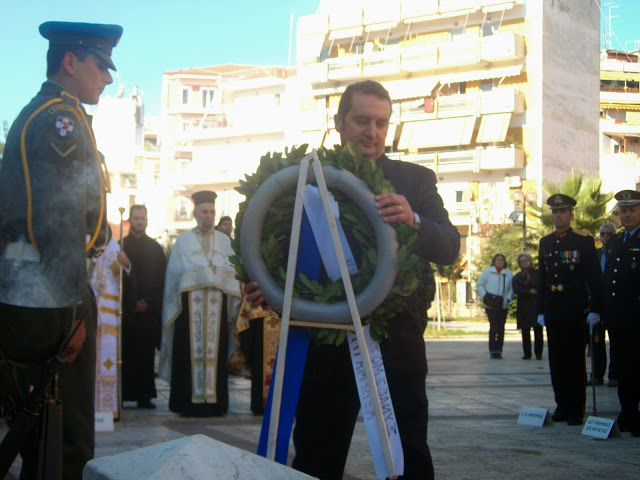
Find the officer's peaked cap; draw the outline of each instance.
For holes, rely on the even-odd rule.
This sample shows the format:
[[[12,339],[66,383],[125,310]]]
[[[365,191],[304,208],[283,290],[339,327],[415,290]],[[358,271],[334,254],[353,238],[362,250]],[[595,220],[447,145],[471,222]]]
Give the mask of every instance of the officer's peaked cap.
[[[631,206],[635,205],[640,204],[640,192],[632,190],[623,190],[616,193],[614,197],[617,201],[618,206]]]
[[[41,35],[48,40],[50,47],[57,46],[82,47],[86,49],[104,63],[109,69],[117,70],[111,58],[112,49],[117,45],[123,32],[123,28],[118,25],[49,21],[40,25],[39,30]]]
[[[547,200],[547,204],[552,208],[550,209],[570,208],[574,207],[577,203],[575,199],[567,195],[562,194],[554,194],[550,196]]]

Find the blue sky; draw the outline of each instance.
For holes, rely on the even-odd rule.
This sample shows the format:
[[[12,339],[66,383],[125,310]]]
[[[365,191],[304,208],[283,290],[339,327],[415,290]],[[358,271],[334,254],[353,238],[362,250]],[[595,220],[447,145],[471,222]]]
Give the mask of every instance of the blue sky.
[[[315,13],[319,0],[125,0],[0,0],[0,44],[2,48],[2,78],[0,82],[0,123],[5,119],[11,123],[20,110],[37,92],[45,77],[47,41],[38,34],[38,25],[49,20],[121,24],[125,29],[119,45],[112,52],[119,76],[104,92],[114,96],[118,90],[118,82],[124,83],[128,94],[135,84],[144,90],[146,112],[152,114],[159,113],[162,76],[165,71],[229,63],[271,65],[287,65],[288,56],[290,13],[294,13],[294,36],[296,18]]]
[[[0,91],[0,120],[12,121],[21,109],[37,91],[45,76],[45,59],[47,43],[38,33],[38,24],[50,20],[82,21],[100,23],[116,23],[124,26],[124,35],[113,56],[120,75],[104,93],[115,96],[119,82],[125,85],[127,94],[135,84],[144,90],[146,114],[159,114],[162,76],[165,71],[228,63],[286,65],[288,58],[290,13],[294,14],[294,41],[295,37],[295,21],[299,16],[313,14],[318,6],[320,0],[172,0],[20,0],[0,0],[0,42],[2,46],[3,72]],[[640,3],[636,0],[586,0],[600,3],[607,16],[611,6],[618,5],[611,10],[613,30],[616,34],[612,39],[614,48],[624,49],[627,41],[640,40],[640,31],[636,27],[640,11]]]

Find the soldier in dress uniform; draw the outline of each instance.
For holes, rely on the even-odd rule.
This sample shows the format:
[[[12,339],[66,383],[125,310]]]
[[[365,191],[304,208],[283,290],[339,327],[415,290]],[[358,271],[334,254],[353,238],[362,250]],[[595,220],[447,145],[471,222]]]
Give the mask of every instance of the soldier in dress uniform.
[[[108,69],[116,69],[110,56],[123,31],[121,26],[82,23],[46,22],[39,29],[42,36],[50,42],[47,57],[47,78],[39,92],[21,112],[11,127],[6,142],[0,178],[0,348],[9,359],[18,362],[38,363],[50,358],[61,346],[72,325],[79,325],[68,346],[66,362],[59,370],[59,396],[63,403],[63,478],[81,479],[83,465],[93,457],[94,437],[95,340],[96,326],[95,300],[89,288],[87,258],[104,248],[108,240],[108,225],[106,219],[106,196],[108,182],[88,116],[81,104],[96,104],[105,86],[113,82]],[[23,450],[23,478],[35,477],[35,440],[32,450]],[[19,369],[24,389],[32,385],[28,371]]]
[[[553,194],[546,202],[551,208],[555,232],[541,238],[539,247],[538,322],[547,327],[550,371],[557,407],[552,417],[555,422],[567,421],[569,425],[582,425],[586,398],[585,340],[585,319],[592,325],[599,321],[601,289],[601,273],[598,267],[593,238],[585,233],[574,230],[570,226],[576,201],[567,195]]]
[[[603,301],[603,318],[605,327],[609,330],[612,360],[616,367],[616,374],[618,382],[618,394],[621,410],[617,419],[621,432],[630,431],[633,437],[640,437],[640,416],[638,412],[640,400],[640,299],[639,293],[640,275],[640,192],[629,190],[623,190],[614,195],[618,203],[620,221],[625,229],[608,241],[606,247],[605,290]]]

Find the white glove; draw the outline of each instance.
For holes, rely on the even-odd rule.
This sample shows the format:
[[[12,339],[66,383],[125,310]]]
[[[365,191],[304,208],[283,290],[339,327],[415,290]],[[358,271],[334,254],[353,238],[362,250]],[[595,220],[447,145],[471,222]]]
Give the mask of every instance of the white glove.
[[[537,318],[537,323],[541,326],[545,326],[544,314],[539,314]]]
[[[600,314],[592,312],[590,313],[589,313],[586,320],[589,325],[591,335],[593,332],[593,330],[596,324],[597,325],[600,321]]]

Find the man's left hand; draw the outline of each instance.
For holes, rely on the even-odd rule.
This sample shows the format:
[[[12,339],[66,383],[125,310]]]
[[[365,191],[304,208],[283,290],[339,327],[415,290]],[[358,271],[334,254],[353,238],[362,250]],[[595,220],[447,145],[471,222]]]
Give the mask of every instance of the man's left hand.
[[[413,226],[415,219],[412,209],[407,200],[404,196],[394,193],[388,193],[375,196],[378,215],[382,216],[386,223],[403,223],[410,226]]]
[[[592,312],[588,314],[587,318],[587,322],[589,325],[590,329],[590,333],[593,333],[593,330],[596,324],[597,325],[600,321],[600,315],[597,313]]]

